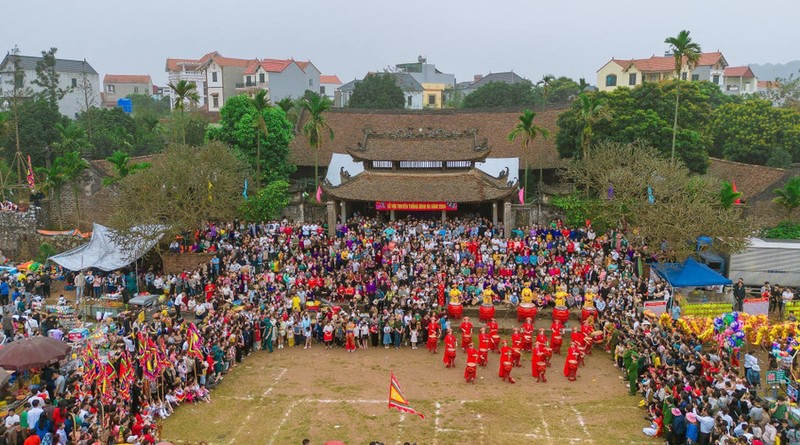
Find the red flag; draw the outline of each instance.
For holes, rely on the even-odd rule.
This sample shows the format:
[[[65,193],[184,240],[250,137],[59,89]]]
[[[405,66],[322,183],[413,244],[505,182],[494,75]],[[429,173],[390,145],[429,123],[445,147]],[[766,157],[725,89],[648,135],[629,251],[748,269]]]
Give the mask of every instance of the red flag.
[[[31,189],[35,188],[35,181],[31,160],[30,155],[28,155],[27,158],[27,175],[26,179],[28,184]]]
[[[418,412],[410,406],[408,401],[403,394],[393,373],[391,373],[391,377],[389,395],[388,408],[395,408],[403,412],[417,415],[424,419],[424,415]]]
[[[520,188],[518,195],[519,203],[523,205],[525,204],[524,199],[524,187],[522,188]]]
[[[737,188],[735,182],[732,182],[732,190],[735,194],[737,192]],[[735,205],[740,205],[741,203],[741,199],[739,198],[737,198],[734,202]]]
[[[318,186],[318,188],[316,194],[316,201],[319,203],[323,202],[322,201],[322,191],[321,186]]]

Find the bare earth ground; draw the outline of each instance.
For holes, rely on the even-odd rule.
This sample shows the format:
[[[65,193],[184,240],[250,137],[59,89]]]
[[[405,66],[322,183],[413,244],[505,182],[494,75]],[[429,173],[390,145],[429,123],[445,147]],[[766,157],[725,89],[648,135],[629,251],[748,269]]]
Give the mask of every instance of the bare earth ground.
[[[569,382],[562,374],[564,356],[554,356],[547,383],[536,383],[530,375],[530,353],[523,353],[523,368],[515,368],[512,374],[518,381],[513,386],[497,377],[498,355],[490,355],[489,366],[478,369],[478,382],[467,385],[463,379],[464,356],[459,349],[456,369],[444,369],[441,352],[434,356],[423,349],[369,349],[348,353],[341,349],[328,350],[316,345],[311,349],[276,350],[272,355],[258,350],[232,370],[212,395],[213,402],[180,407],[164,424],[162,438],[179,443],[240,444],[299,444],[308,437],[314,445],[330,440],[340,440],[348,444],[364,444],[377,440],[390,444],[414,443],[425,444],[606,444],[657,443],[642,436],[643,411],[636,406],[639,398],[629,396],[609,355],[597,348],[578,371],[578,382]],[[395,374],[412,406],[424,414],[425,419],[387,409],[390,371]]]

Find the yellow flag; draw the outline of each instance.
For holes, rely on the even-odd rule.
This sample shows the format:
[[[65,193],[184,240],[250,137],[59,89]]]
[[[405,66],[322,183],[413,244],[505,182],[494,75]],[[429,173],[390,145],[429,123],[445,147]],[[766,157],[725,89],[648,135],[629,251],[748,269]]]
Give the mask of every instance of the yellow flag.
[[[208,181],[207,187],[208,191],[208,200],[211,201],[213,200],[211,192],[213,186],[211,182],[212,181]]]

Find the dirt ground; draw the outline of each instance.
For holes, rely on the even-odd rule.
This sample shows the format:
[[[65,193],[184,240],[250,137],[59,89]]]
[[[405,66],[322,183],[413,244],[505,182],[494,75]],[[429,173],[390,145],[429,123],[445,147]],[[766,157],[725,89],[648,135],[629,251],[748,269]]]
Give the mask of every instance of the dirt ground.
[[[180,407],[163,425],[162,439],[179,443],[240,444],[299,444],[306,437],[314,444],[322,444],[329,440],[339,440],[348,444],[366,444],[374,440],[390,444],[416,443],[420,444],[510,444],[521,443],[558,444],[609,444],[656,443],[644,437],[640,429],[647,425],[642,412],[636,405],[640,398],[630,397],[609,355],[597,348],[578,372],[578,381],[570,382],[562,375],[564,356],[554,356],[547,383],[536,383],[531,374],[530,353],[523,353],[523,367],[513,369],[517,384],[504,383],[498,376],[498,355],[490,355],[489,366],[478,369],[478,382],[466,385],[463,378],[465,355],[459,350],[456,369],[444,369],[441,352],[433,356],[424,349],[369,349],[348,353],[342,349],[328,350],[316,345],[311,349],[282,349],[270,354],[258,350],[230,372],[212,395],[213,402]],[[413,407],[425,415],[425,420],[387,408],[390,374],[392,370]]]

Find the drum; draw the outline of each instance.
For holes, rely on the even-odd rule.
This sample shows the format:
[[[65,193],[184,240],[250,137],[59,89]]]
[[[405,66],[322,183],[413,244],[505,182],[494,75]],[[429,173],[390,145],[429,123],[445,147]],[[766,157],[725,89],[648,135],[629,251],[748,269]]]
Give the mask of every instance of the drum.
[[[503,369],[508,372],[510,372],[511,371],[513,367],[513,363],[509,361],[505,362],[503,362]]]
[[[553,309],[552,317],[553,321],[559,320],[562,324],[567,322],[569,318],[570,314],[569,309],[565,306],[558,306]]]
[[[481,305],[479,309],[479,320],[483,322],[487,322],[494,318],[495,314],[495,307],[492,305]]]
[[[518,321],[523,321],[527,318],[535,319],[538,310],[536,306],[532,304],[526,304],[522,303],[517,308],[517,315]]]
[[[576,360],[569,360],[568,363],[568,369],[571,370],[577,370],[578,366],[578,361]]]
[[[547,366],[546,362],[540,361],[536,363],[536,366],[539,372],[545,372],[547,367]]]
[[[473,368],[477,367],[477,364],[475,363],[469,362],[468,364],[467,362],[467,367],[469,367]]]
[[[488,349],[484,348],[480,348],[479,350],[479,354],[488,354]]]
[[[596,319],[597,317],[597,312],[596,308],[589,308],[583,307],[581,313],[581,321],[582,323],[586,321],[589,317]]]
[[[495,346],[500,344],[500,335],[493,335],[492,338],[492,342]]]
[[[552,348],[546,347],[544,349],[545,357],[549,358],[552,357],[553,352]]]
[[[449,357],[454,357],[456,354],[456,349],[454,348],[448,348],[447,347],[446,352]]]
[[[556,345],[560,346],[563,342],[563,337],[559,335],[553,335],[551,339],[551,343],[554,347]]]
[[[459,303],[460,304],[449,303],[448,306],[447,310],[448,316],[452,319],[458,319],[462,318],[463,314],[463,306]]]
[[[603,331],[594,331],[592,334],[592,338],[595,344],[596,343],[600,343],[604,340],[604,335]]]

